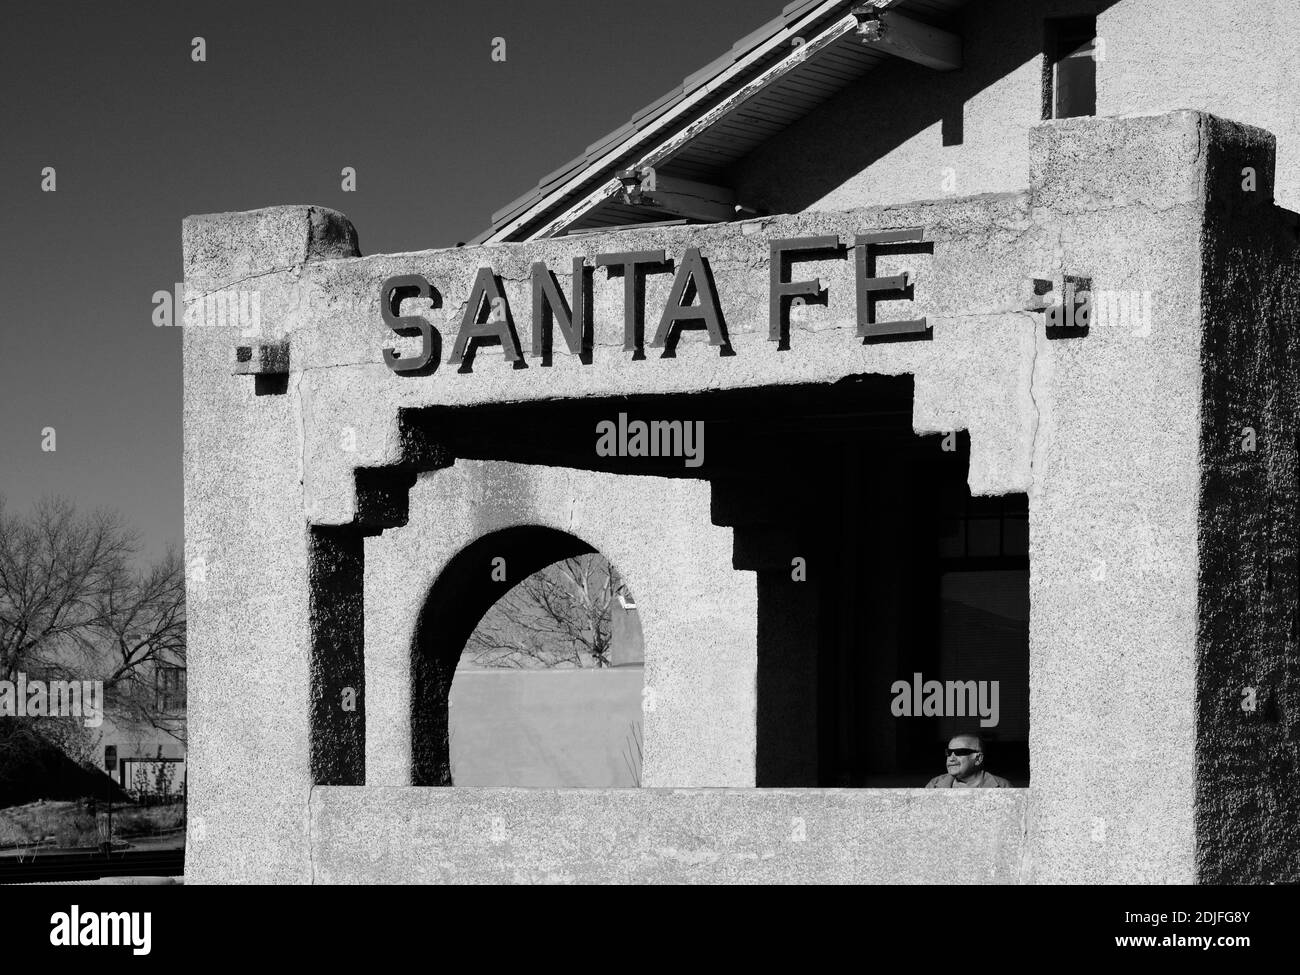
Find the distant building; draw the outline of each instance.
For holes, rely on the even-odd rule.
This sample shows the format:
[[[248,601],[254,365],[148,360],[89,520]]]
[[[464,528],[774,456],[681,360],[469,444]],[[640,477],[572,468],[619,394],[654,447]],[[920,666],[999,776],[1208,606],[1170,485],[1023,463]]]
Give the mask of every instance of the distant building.
[[[141,720],[141,716],[108,710],[99,729],[97,753],[99,766],[109,774],[129,793],[155,793],[161,788],[172,795],[183,795],[186,785],[186,669],[177,663],[155,667],[152,675],[154,698],[149,712],[153,721]],[[110,772],[106,764],[106,748],[112,746],[116,751],[116,768]],[[160,765],[168,770],[165,776],[159,776]]]

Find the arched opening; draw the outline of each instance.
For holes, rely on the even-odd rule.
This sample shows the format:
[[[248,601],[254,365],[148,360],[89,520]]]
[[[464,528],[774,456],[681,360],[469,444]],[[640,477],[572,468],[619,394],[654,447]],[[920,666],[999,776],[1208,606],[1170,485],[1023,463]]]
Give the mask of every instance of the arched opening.
[[[585,542],[562,531],[534,526],[520,526],[486,534],[455,555],[436,581],[420,615],[413,647],[412,735],[414,784],[423,785],[554,787],[614,787],[640,784],[641,635],[634,601],[614,566]]]
[[[453,784],[464,786],[558,788],[627,788],[641,785],[643,646],[636,606],[616,569],[598,552],[559,560],[518,582],[487,611],[467,641],[454,676],[449,702],[449,748]]]

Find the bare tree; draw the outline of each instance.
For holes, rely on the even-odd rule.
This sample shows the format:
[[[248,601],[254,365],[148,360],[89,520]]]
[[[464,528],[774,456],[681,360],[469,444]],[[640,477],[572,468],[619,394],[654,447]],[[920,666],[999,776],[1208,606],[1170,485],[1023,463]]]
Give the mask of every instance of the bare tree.
[[[610,667],[612,602],[627,590],[604,556],[593,553],[559,561],[535,573],[515,586],[487,612],[466,644],[465,652],[477,665],[512,668],[543,667]]]
[[[185,665],[184,565],[173,551],[145,571],[134,571],[131,561],[137,550],[135,537],[124,529],[117,514],[103,510],[82,516],[65,499],[40,500],[28,519],[8,514],[0,497],[0,679],[13,681],[20,672],[41,680],[103,680],[105,699],[128,724],[150,724],[184,741],[184,720],[161,706],[153,687],[158,667]]]
[[[123,590],[109,590],[103,595],[107,606],[104,623],[96,629],[92,646],[86,648],[97,657],[104,672],[105,693],[125,722],[160,729],[183,744],[187,741],[184,712],[175,708],[173,695],[160,686],[159,677],[164,667],[184,670],[186,658],[185,579],[183,561],[171,550],[145,571],[131,577]]]

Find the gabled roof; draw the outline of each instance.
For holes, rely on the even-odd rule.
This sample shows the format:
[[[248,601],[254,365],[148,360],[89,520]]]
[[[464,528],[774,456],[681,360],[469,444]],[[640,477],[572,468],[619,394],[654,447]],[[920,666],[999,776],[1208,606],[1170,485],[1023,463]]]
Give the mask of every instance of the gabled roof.
[[[680,85],[637,112],[622,126],[588,146],[585,152],[543,177],[535,187],[494,214],[492,225],[470,243],[532,240],[588,228],[648,222],[664,218],[648,208],[623,205],[619,198],[617,172],[653,166],[664,176],[704,183],[714,182],[725,169],[890,56],[885,50],[862,43],[856,33],[863,14],[887,10],[930,23],[940,23],[967,0],[794,0],[775,18],[736,42],[728,52],[684,79]]]

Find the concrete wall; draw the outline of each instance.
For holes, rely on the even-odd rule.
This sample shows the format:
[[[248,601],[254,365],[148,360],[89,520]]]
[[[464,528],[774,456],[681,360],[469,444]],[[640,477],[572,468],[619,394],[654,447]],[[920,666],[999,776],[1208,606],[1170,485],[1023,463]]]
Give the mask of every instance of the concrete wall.
[[[1152,294],[1150,329],[1101,324],[1039,363],[1035,387],[1045,389],[1030,498],[1030,751],[1032,790],[1029,847],[1035,881],[1089,883],[1188,882],[1194,879],[1193,797],[1195,709],[1198,424],[1200,247],[1206,119],[1182,113],[1149,120],[1080,120],[1044,125],[1031,132],[1035,201],[1060,244],[1065,266],[1092,277],[1094,293],[1111,290]]]
[[[1300,271],[1296,214],[1271,207],[1264,192],[1243,189],[1243,167],[1268,172],[1273,143],[1268,134],[1216,120],[1214,126],[1227,132],[1209,143],[1207,246],[1203,280],[1204,315],[1201,497],[1197,768],[1197,861],[1199,877],[1213,883],[1297,881],[1300,872],[1295,840],[1300,811],[1300,690],[1295,675],[1300,655],[1300,584],[1297,559],[1300,530]]]
[[[958,72],[937,72],[899,59],[887,62],[761,147],[734,168],[733,180],[740,199],[773,212],[826,210],[1021,189],[1029,178],[1028,131],[1042,122],[1043,18],[1096,14],[1104,53],[1097,66],[1097,115],[1154,114],[1191,108],[1270,130],[1279,142],[1278,201],[1291,209],[1300,208],[1300,104],[1295,97],[1294,52],[1300,45],[1300,6],[1290,0],[1245,0],[1233,3],[1187,0],[972,0],[957,15],[965,62]],[[961,119],[961,142],[945,145],[943,120]]]
[[[1021,881],[1021,830],[1028,796],[1021,790],[986,790],[959,794],[948,790],[668,790],[646,789],[581,790],[357,788],[323,787],[312,793],[311,810],[316,883],[1015,883]]]
[[[1022,0],[976,0],[958,15],[963,43],[963,69],[942,73],[896,58],[881,63],[857,82],[759,148],[733,169],[737,199],[772,212],[845,209],[871,205],[1022,190],[1029,182],[1028,130],[1041,122],[1042,18],[1049,15],[1069,15],[1091,6],[1081,1],[1029,2]],[[945,146],[944,120],[960,121],[961,142]]]
[[[636,596],[645,645],[644,683],[649,697],[644,715],[645,751],[642,782],[649,786],[743,786],[754,784],[754,700],[756,588],[753,576],[731,570],[731,531],[709,524],[708,484],[505,463],[462,461],[450,468],[422,476],[411,492],[409,525],[366,541],[365,597],[367,700],[366,783],[403,786],[411,784],[410,723],[411,653],[417,617],[432,586],[454,554],[479,536],[515,525],[543,525],[573,534],[606,555]]]
[[[216,568],[190,583],[194,786],[190,865],[196,880],[610,879],[864,879],[1059,882],[1193,881],[1197,846],[1225,821],[1197,817],[1199,689],[1198,611],[1206,604],[1198,545],[1203,378],[1202,278],[1208,158],[1258,158],[1258,136],[1187,111],[1166,116],[1058,122],[1029,131],[1027,191],[1010,195],[788,216],[700,228],[659,228],[536,243],[330,260],[352,237],[343,218],[300,207],[190,219],[185,229],[190,284],[258,286],[270,333],[289,341],[292,367],[284,394],[255,397],[249,376],[231,376],[235,337],[218,328],[186,334],[187,557],[204,551]],[[410,522],[365,542],[365,789],[311,787],[308,525],[349,525],[358,514],[356,470],[405,462],[398,409],[821,382],[867,373],[915,376],[914,430],[969,430],[973,493],[1030,493],[1031,790],[976,798],[911,792],[625,790],[585,793],[403,788],[409,628],[440,565],[483,531],[533,522],[571,531],[609,556],[636,594],[646,637],[646,683],[666,690],[646,732],[648,784],[722,786],[753,765],[753,738],[731,719],[751,706],[726,698],[742,633],[755,622],[754,577],[728,571],[724,531],[708,527],[704,483],[627,485],[637,478],[536,467],[517,477],[462,461],[419,480],[409,494]],[[572,256],[663,247],[677,258],[698,245],[713,267],[734,355],[686,337],[673,357],[636,360],[622,350],[622,280],[595,275],[595,361],[586,366],[557,346],[554,367],[512,368],[494,347],[480,351],[472,371],[398,377],[381,363],[383,346],[415,347],[380,327],[378,284],[392,273],[423,273],[444,296],[434,318],[448,346],[478,266],[494,267],[514,309],[528,309],[529,265],[545,259],[565,288]],[[784,352],[767,340],[768,241],[775,238],[923,225],[935,254],[905,259],[917,273],[916,302],[879,310],[929,316],[932,341],[865,345],[854,337],[852,261],[804,265],[830,285],[829,306],[810,309]],[[1029,303],[1027,278],[1090,275],[1095,290],[1153,295],[1144,327],[1098,321],[1086,337],[1052,341]],[[959,828],[972,855],[957,860],[933,851]],[[668,279],[652,275],[646,291],[651,320],[667,295]],[[780,845],[800,816],[816,842]],[[690,655],[721,626],[723,655]],[[720,743],[700,739],[695,729],[722,727]],[[681,649],[663,639],[675,631],[692,636]],[[234,764],[258,773],[233,783]]]
[[[230,882],[303,882],[311,880],[307,801],[313,782],[309,766],[308,725],[309,654],[307,532],[302,507],[301,398],[285,396],[256,397],[252,382],[231,381],[231,338],[193,328],[184,334],[184,427],[186,595],[190,786],[186,863],[187,877]],[[269,216],[241,229],[240,237],[272,251],[247,271],[303,260],[306,221]],[[241,276],[228,263],[203,261],[190,235],[186,242],[186,280],[190,287],[210,291]],[[225,260],[259,261],[241,248],[222,252]],[[278,240],[284,248],[277,253],[270,245]]]
[[[1300,46],[1300,6],[1290,0],[1239,0],[1230,4],[1208,0],[1123,0],[1099,16],[1099,34],[1107,40],[1107,59],[1098,70],[1098,114],[1107,115],[1195,109],[1264,129],[1276,137],[1277,157],[1276,200],[1290,210],[1300,209],[1300,101],[1297,97],[1296,54]]]

